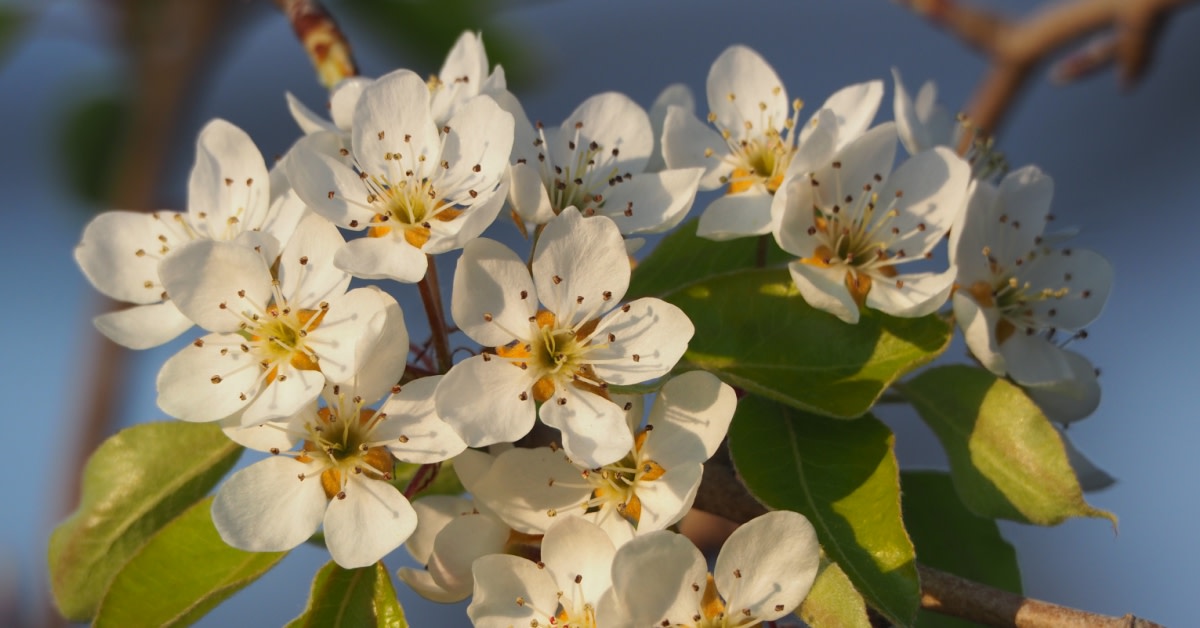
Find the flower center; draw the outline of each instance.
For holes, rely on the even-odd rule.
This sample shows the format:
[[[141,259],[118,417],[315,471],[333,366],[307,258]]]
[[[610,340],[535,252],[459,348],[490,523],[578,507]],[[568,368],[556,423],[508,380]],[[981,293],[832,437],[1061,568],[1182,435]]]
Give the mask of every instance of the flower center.
[[[560,164],[554,161],[545,149],[547,142],[543,126],[539,123],[537,127],[538,136],[533,145],[538,149],[539,175],[548,194],[550,204],[556,214],[573,205],[586,215],[593,215],[605,205],[605,197],[602,191],[607,187],[612,187],[632,178],[630,173],[622,174],[614,167],[602,172],[597,168],[597,160],[606,151],[597,142],[587,140],[581,136],[583,121],[574,125],[574,137],[567,143],[568,153]],[[619,154],[619,149],[613,148],[610,153],[615,159]],[[520,159],[517,163],[527,163],[526,159]]]
[[[365,179],[369,190],[367,201],[376,212],[369,224],[368,237],[383,237],[389,235],[393,228],[402,229],[405,240],[414,247],[421,248],[430,238],[432,221],[449,222],[461,215],[462,210],[454,208],[454,203],[440,197],[431,180],[427,178],[417,180],[413,178],[390,183],[386,177],[374,176]]]
[[[649,482],[659,479],[666,471],[660,464],[641,453],[643,446],[653,428],[649,425],[636,433],[634,449],[621,460],[594,470],[583,472],[584,478],[594,487],[585,506],[585,512],[589,513],[598,512],[606,504],[613,506],[619,515],[636,528],[639,524],[642,512],[642,503],[636,492],[640,482]]]
[[[249,327],[241,333],[250,340],[263,368],[267,373],[266,381],[271,384],[277,377],[280,364],[289,364],[299,370],[321,370],[315,353],[306,346],[306,338],[309,332],[319,327],[328,310],[328,304],[322,303],[319,310],[304,309],[295,311],[285,305],[282,309],[277,305],[267,306],[267,318],[254,317],[258,326]],[[247,346],[243,344],[243,350],[250,350]]]
[[[781,185],[796,150],[797,137],[795,130],[802,103],[799,99],[792,102],[793,115],[782,122],[767,116],[757,121],[747,120],[743,122],[744,128],[735,130],[722,127],[716,115],[711,112],[708,119],[717,129],[727,144],[730,154],[725,158],[733,168],[730,175],[721,179],[727,186],[727,194],[736,194],[756,189],[762,189],[773,195]],[[766,112],[766,103],[759,103],[760,110]],[[712,156],[711,150],[705,156]]]
[[[387,416],[370,408],[361,408],[361,400],[355,399],[354,406],[358,407],[357,412],[351,412],[349,418],[341,416],[343,411],[337,407],[323,407],[305,427],[309,437],[303,443],[301,455],[296,458],[305,463],[319,459],[325,464],[319,478],[328,499],[345,497],[344,491],[349,475],[355,474],[378,480],[390,480],[392,476],[394,459],[389,449],[384,445],[372,442],[371,434],[376,426]]]
[[[545,402],[551,399],[559,386],[572,385],[607,398],[606,383],[596,375],[587,358],[588,353],[599,346],[590,344],[590,339],[599,323],[598,319],[589,320],[575,329],[558,327],[556,316],[547,310],[540,310],[532,321],[536,329],[534,338],[528,342],[519,341],[513,344],[495,349],[497,355],[510,360],[521,369],[532,367],[537,378],[532,388],[534,399],[538,402]]]

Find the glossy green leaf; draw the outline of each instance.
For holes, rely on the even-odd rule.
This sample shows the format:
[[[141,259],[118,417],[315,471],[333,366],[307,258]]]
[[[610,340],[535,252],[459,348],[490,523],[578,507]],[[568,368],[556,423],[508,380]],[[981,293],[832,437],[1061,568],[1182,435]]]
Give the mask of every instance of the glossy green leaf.
[[[912,625],[918,608],[920,593],[913,546],[901,521],[899,471],[893,451],[894,438],[888,428],[870,415],[854,422],[838,421],[804,412],[757,396],[741,398],[729,434],[729,449],[735,466],[753,497],[772,508],[798,511],[811,519],[826,554],[837,563],[870,605],[899,625]]]
[[[1021,593],[1021,578],[1015,549],[1001,537],[996,521],[977,516],[966,509],[956,493],[948,473],[933,471],[913,471],[901,473],[903,515],[906,527],[915,545],[919,563],[1015,593]],[[923,628],[966,628],[976,624],[948,616],[922,610],[918,623]]]
[[[727,241],[713,241],[696,236],[698,219],[693,219],[684,223],[660,241],[651,253],[634,268],[626,299],[648,296],[662,296],[715,276],[756,268],[760,253],[763,247],[767,266],[781,266],[793,258],[781,249],[770,235],[759,238],[740,238]]]
[[[798,614],[810,628],[870,628],[871,624],[862,595],[858,592],[840,567],[835,563],[822,561],[822,567],[811,590],[799,609]]]
[[[397,599],[388,570],[381,561],[372,566],[356,569],[345,569],[331,561],[319,570],[314,579],[308,605],[304,613],[288,624],[286,628],[356,628],[370,626],[381,628],[406,628],[407,624],[401,605]]]
[[[243,448],[229,440],[216,424],[164,422],[132,426],[104,442],[88,461],[84,471],[81,503],[78,509],[55,529],[50,538],[48,557],[52,593],[60,611],[70,620],[81,621],[92,618],[116,573],[158,530],[208,493],[237,460]]]
[[[76,104],[66,113],[59,140],[62,162],[65,167],[65,177],[74,193],[83,200],[93,204],[106,205],[109,198],[124,145],[124,130],[128,121],[130,107],[127,101],[114,95],[97,94]]]
[[[1009,519],[1042,525],[1054,525],[1070,517],[1102,517],[1117,522],[1111,513],[1092,507],[1085,500],[1058,433],[1037,407],[1020,388],[979,368],[957,365],[929,369],[899,388],[939,438],[949,458],[954,485],[963,502],[971,512],[984,517]]]
[[[891,317],[871,310],[864,311],[858,325],[848,325],[828,313],[811,308],[798,293],[787,270],[749,270],[728,274],[695,283],[663,297],[683,309],[697,328],[680,366],[701,368],[717,375],[727,383],[806,411],[841,418],[856,418],[869,410],[885,389],[901,375],[941,354],[951,338],[951,326],[936,316],[908,319]]]
[[[142,547],[117,574],[100,606],[94,625],[118,627],[138,625],[181,626],[190,625],[230,596],[266,573],[285,556],[286,552],[247,552],[230,547],[220,538],[212,521],[210,512],[212,497],[197,503],[165,526]]]

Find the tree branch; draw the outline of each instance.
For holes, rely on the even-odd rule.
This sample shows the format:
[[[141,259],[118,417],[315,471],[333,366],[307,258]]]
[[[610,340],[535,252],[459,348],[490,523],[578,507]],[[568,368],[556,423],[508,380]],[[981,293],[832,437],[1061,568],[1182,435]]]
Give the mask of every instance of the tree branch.
[[[1123,85],[1131,86],[1144,75],[1166,20],[1174,10],[1197,0],[1066,0],[1048,5],[1027,17],[1017,20],[956,0],[900,0],[904,5],[955,35],[988,58],[991,66],[978,86],[967,110],[973,123],[986,132],[995,133],[1028,80],[1052,55],[1069,46],[1076,45],[1077,50],[1054,68],[1052,75],[1058,82],[1069,82],[1115,65]],[[1105,33],[1100,39],[1079,45],[1081,41],[1096,33]]]
[[[921,606],[928,610],[969,620],[987,626],[1015,628],[1089,627],[1098,628],[1162,628],[1158,624],[1129,615],[1119,618],[1073,609],[1026,597],[965,579],[924,565],[918,565],[921,587]],[[704,465],[702,483],[694,503],[696,509],[727,518],[736,523],[743,523],[766,512],[766,508],[751,497],[732,465],[725,445]]]

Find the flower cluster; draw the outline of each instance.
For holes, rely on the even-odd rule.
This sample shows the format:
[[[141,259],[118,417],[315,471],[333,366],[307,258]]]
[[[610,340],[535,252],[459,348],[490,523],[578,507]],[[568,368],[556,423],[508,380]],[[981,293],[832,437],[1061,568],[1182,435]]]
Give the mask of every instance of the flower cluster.
[[[711,571],[693,544],[671,530],[694,505],[705,463],[718,450],[734,416],[738,393],[714,375],[680,364],[696,329],[680,307],[651,296],[628,300],[636,235],[669,231],[685,218],[700,191],[718,191],[699,216],[698,235],[710,239],[771,238],[793,259],[786,268],[807,304],[853,325],[870,309],[898,317],[923,317],[950,306],[973,355],[986,368],[1027,388],[1052,417],[1067,422],[1090,414],[1100,395],[1091,364],[1063,345],[1096,317],[1107,296],[1113,273],[1103,258],[1048,235],[1050,179],[1031,166],[1006,174],[989,143],[978,141],[960,157],[963,127],[937,108],[929,86],[912,102],[896,74],[895,122],[874,123],[885,87],[878,79],[844,87],[805,118],[770,65],[751,49],[737,45],[719,56],[708,73],[706,122],[695,115],[691,93],[672,86],[650,114],[621,93],[589,97],[556,128],[531,123],[498,68],[490,72],[479,35],[466,33],[438,75],[427,81],[408,70],[344,81],[331,92],[329,121],[288,95],[288,105],[304,135],[271,171],[246,133],[218,119],[201,131],[185,212],[106,212],[87,226],[75,258],[97,290],[134,306],[96,319],[99,331],[129,348],[153,348],[198,325],[204,332],[164,364],[157,377],[158,406],[179,421],[218,422],[233,441],[271,455],[233,474],[219,489],[211,510],[217,531],[231,546],[252,551],[290,550],[322,528],[331,558],[346,569],[371,565],[404,543],[424,569],[402,569],[399,577],[429,599],[454,602],[475,595],[467,613],[479,626],[745,626],[780,618],[798,608],[817,575],[817,535],[803,515],[779,510],[747,523],[731,535]],[[472,497],[430,496],[409,504],[420,486],[396,481],[397,463],[437,466],[449,460]],[[433,336],[428,344],[411,343],[401,306],[391,292],[417,282]],[[527,255],[482,234],[508,214],[531,241]],[[433,257],[458,251],[447,318]],[[449,334],[459,332],[465,345],[451,350]],[[353,277],[374,282],[351,290]],[[896,164],[900,143],[910,155]]]

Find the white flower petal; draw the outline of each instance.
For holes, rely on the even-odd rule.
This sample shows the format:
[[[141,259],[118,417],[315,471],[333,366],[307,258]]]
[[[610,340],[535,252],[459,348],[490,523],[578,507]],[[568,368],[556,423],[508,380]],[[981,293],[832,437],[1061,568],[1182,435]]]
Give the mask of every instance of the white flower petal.
[[[290,92],[284,92],[289,111],[302,132],[306,135],[323,131],[337,131],[337,127],[333,123],[321,116],[305,105]]]
[[[278,275],[280,282],[280,291],[292,306],[313,307],[326,300],[344,294],[350,282],[350,275],[333,265],[334,254],[345,242],[337,228],[326,219],[314,213],[309,213],[297,226],[292,236],[280,255]]]
[[[639,482],[637,492],[642,508],[637,530],[639,535],[658,530],[662,530],[680,521],[692,506],[702,478],[702,464],[691,462],[668,467],[663,475],[653,481]]]
[[[371,565],[402,544],[414,530],[417,522],[416,515],[407,499],[389,482],[350,476],[344,488],[345,499],[334,498],[330,501],[324,517],[324,529],[326,544],[334,561],[344,568],[350,569]]]
[[[775,511],[760,516],[741,526],[727,539],[718,556],[713,573],[718,591],[727,596],[727,612],[731,614],[744,613],[748,608],[749,614],[762,621],[772,621],[791,613],[806,597],[815,579],[819,565],[819,545],[813,525],[802,515],[788,511]]]
[[[1073,442],[1068,438],[1065,431],[1060,430],[1059,434],[1062,440],[1068,459],[1076,474],[1081,488],[1086,492],[1101,490],[1109,487],[1116,483],[1116,479],[1096,465],[1074,446]]]
[[[450,495],[427,495],[413,502],[412,506],[417,516],[417,527],[405,543],[406,549],[419,564],[427,563],[433,551],[436,537],[451,521],[463,516],[472,516],[474,506],[471,500],[463,497]]]
[[[349,77],[340,81],[332,88],[330,96],[330,117],[337,129],[344,133],[349,133],[353,126],[353,115],[364,90],[375,81],[371,79],[363,77]]]
[[[611,587],[611,566],[616,550],[607,534],[595,524],[578,517],[566,516],[558,518],[547,530],[542,543],[542,560],[553,575],[559,591],[569,592],[569,598],[579,607],[586,603],[596,604],[604,593]]]
[[[233,441],[245,447],[259,451],[267,452],[276,451],[287,451],[296,445],[301,439],[296,433],[288,430],[288,423],[291,418],[248,426],[243,426],[240,416],[235,415],[221,421],[221,430]],[[315,414],[317,408],[315,403],[299,411],[303,413],[308,412]]]
[[[693,204],[703,170],[699,168],[665,170],[660,172],[644,173],[611,188],[599,213],[612,219],[617,225],[622,234],[647,233],[658,233],[672,228],[682,221]]]
[[[633,439],[625,423],[625,413],[620,406],[598,395],[568,385],[558,387],[553,398],[542,404],[539,414],[542,422],[561,431],[563,448],[573,461],[586,468],[595,468],[615,462],[625,456],[633,446]]]
[[[296,369],[288,365],[281,365],[275,380],[264,387],[246,406],[241,416],[242,425],[247,426],[258,424],[269,420],[278,419],[296,414],[301,408],[317,399],[324,387],[326,380],[324,374],[318,371]]]
[[[398,578],[410,587],[418,594],[428,600],[445,604],[457,602],[464,600],[471,595],[471,589],[451,592],[438,585],[428,571],[415,569],[407,567],[402,567],[397,572]]]
[[[501,442],[512,442],[524,436],[532,428],[535,417],[534,401],[530,390],[534,382],[526,369],[522,369],[507,361],[493,357],[487,360],[481,355],[465,360],[453,366],[440,383],[435,394],[435,404],[438,415],[451,426],[470,447],[478,447]]]
[[[433,376],[414,380],[404,385],[399,393],[393,396],[379,409],[388,415],[388,431],[405,437],[387,445],[393,454],[402,462],[417,463],[433,463],[450,459],[466,449],[466,445],[453,429],[438,417],[435,410],[434,392],[443,376]]]
[[[787,179],[773,197],[771,202],[772,230],[777,243],[788,253],[801,258],[813,258],[818,247],[824,243],[815,226],[813,187],[808,177],[802,176]]]
[[[288,154],[284,167],[290,183],[301,200],[315,212],[344,228],[364,229],[374,214],[367,199],[370,192],[356,172],[339,157],[335,157],[342,144],[341,137],[333,133],[320,133],[301,138]]]
[[[201,422],[223,419],[243,409],[258,392],[261,368],[255,357],[236,348],[241,336],[230,337],[219,334],[209,334],[184,348],[166,361],[157,375],[158,407],[169,415],[184,421]]]
[[[581,504],[587,500],[591,492],[590,486],[580,481],[580,470],[568,461],[563,452],[544,447],[535,449],[515,448],[502,453],[471,489],[477,501],[486,505],[515,530],[529,534],[541,534],[552,524],[558,513],[582,512]]]
[[[701,598],[707,578],[706,564],[702,555],[687,538],[669,531],[656,531],[633,539],[619,548],[614,558],[612,569],[613,591],[624,607],[634,626],[652,626],[668,620],[669,624],[694,625],[693,615],[701,608]]]
[[[858,306],[845,284],[846,268],[839,266],[826,268],[800,262],[793,262],[788,265],[791,276],[801,295],[810,306],[830,313],[849,324],[857,323],[860,315]]]
[[[357,238],[348,242],[335,254],[334,261],[335,265],[357,277],[368,279],[391,279],[404,283],[416,283],[423,278],[428,266],[428,261],[424,252],[408,243],[397,229],[390,236]]]
[[[93,320],[95,327],[103,334],[116,343],[131,349],[147,349],[159,346],[177,337],[192,327],[194,323],[188,318],[170,301],[145,305],[136,305],[126,309],[111,312],[97,316]]]
[[[944,236],[963,211],[967,201],[968,186],[971,180],[971,167],[948,148],[938,147],[909,158],[890,176],[879,195],[883,203],[895,202],[896,212],[886,224],[898,237],[887,244],[891,251],[905,251],[905,259],[918,259],[942,240]],[[902,191],[902,197],[895,196]]]
[[[863,134],[840,150],[830,165],[818,171],[816,178],[820,183],[814,192],[822,198],[820,204],[825,210],[835,205],[850,207],[854,205],[854,200],[847,201],[846,196],[857,200],[861,194],[869,194],[862,189],[868,184],[875,188],[882,186],[875,176],[887,179],[894,163],[897,141],[894,124],[888,122],[877,126]],[[841,168],[834,167],[833,163],[841,163]],[[884,203],[889,199],[881,199]]]
[[[726,49],[714,62],[707,77],[706,90],[709,107],[716,116],[717,128],[729,130],[735,142],[743,138],[763,135],[770,130],[777,131],[781,130],[785,121],[789,119],[790,105],[786,90],[772,67],[756,52],[744,46],[737,45]]]
[[[199,240],[182,246],[160,264],[160,277],[177,308],[197,324],[209,331],[234,332],[239,331],[249,316],[262,313],[272,296],[272,278],[266,263],[258,252],[235,243]]]
[[[1004,357],[1009,375],[1014,381],[1023,386],[1042,386],[1055,385],[1071,380],[1073,376],[1073,371],[1063,350],[1040,334],[1029,334],[1019,328],[1000,344],[1000,352]]]
[[[554,210],[545,187],[539,174],[534,167],[526,163],[512,164],[510,171],[511,184],[509,197],[514,211],[520,216],[521,220],[529,224],[538,225],[548,223],[555,215]]]
[[[663,375],[672,369],[686,350],[695,330],[693,325],[685,313],[674,305],[653,297],[646,297],[630,302],[605,316],[597,327],[597,337],[607,336],[608,346],[589,355],[599,362],[593,365],[597,375],[606,382],[621,385],[640,383]],[[599,360],[610,360],[603,364]]]
[[[443,138],[442,158],[450,167],[439,171],[438,188],[444,195],[458,197],[472,189],[480,193],[494,189],[497,183],[505,174],[512,148],[514,132],[514,120],[512,114],[505,111],[489,96],[479,96],[464,104],[445,125],[449,130]]]
[[[898,275],[894,278],[875,276],[865,300],[866,306],[897,317],[921,317],[937,311],[946,301],[953,287],[955,276],[954,268],[939,273],[929,272]]]
[[[692,371],[674,377],[664,385],[652,407],[647,423],[654,427],[647,437],[641,452],[668,469],[686,463],[701,463],[711,457],[727,433],[737,402],[735,391],[715,376],[703,371]]]
[[[998,189],[986,181],[976,181],[970,186],[969,197],[963,212],[950,233],[948,248],[950,264],[958,270],[958,281],[960,285],[969,286],[977,281],[984,281],[990,284],[993,280],[990,257],[998,262],[992,245],[997,243],[994,225],[997,224],[992,217],[994,207],[998,202]]]
[[[706,207],[700,217],[697,235],[707,239],[720,241],[749,236],[771,233],[773,226],[771,207],[773,196],[763,191],[752,189],[746,192],[718,197]]]
[[[837,149],[842,147],[866,131],[876,116],[883,94],[883,81],[873,80],[844,87],[833,94],[822,104],[821,110],[830,110],[835,114],[837,127]],[[801,141],[807,139],[802,136]]]
[[[1087,358],[1074,351],[1064,350],[1064,354],[1072,372],[1072,377],[1066,382],[1044,387],[1032,386],[1026,388],[1026,393],[1039,407],[1048,419],[1056,423],[1067,424],[1081,420],[1091,415],[1100,403],[1101,391],[1094,366]]]
[[[300,481],[297,476],[317,468],[284,456],[273,456],[234,473],[219,489],[212,506],[213,522],[222,539],[231,546],[248,551],[284,551],[292,549],[310,537],[316,530],[326,509],[327,500],[319,477],[312,476]]]
[[[836,113],[829,109],[822,109],[813,116],[805,127],[798,146],[785,174],[785,179],[808,174],[824,168],[832,161],[838,147],[838,123]]]
[[[475,597],[466,610],[475,628],[509,628],[513,626],[548,625],[558,604],[557,589],[551,576],[527,559],[504,555],[493,555],[480,558],[474,565],[475,587]]]
[[[987,228],[991,230],[992,254],[1003,267],[1011,269],[1018,258],[1028,258],[1031,252],[1037,249],[1038,238],[1044,232],[1050,212],[1050,206],[1054,190],[1053,180],[1035,166],[1027,166],[1010,173],[1000,182],[998,193],[998,203],[993,206],[987,221]],[[994,232],[1003,228],[1003,236]]]
[[[721,179],[732,171],[732,167],[724,158],[729,154],[729,150],[723,138],[709,126],[697,119],[693,112],[680,107],[672,106],[668,108],[661,136],[661,148],[666,167],[674,169],[682,169],[700,167],[705,170],[700,182],[700,189],[710,190],[723,186]]]
[[[353,154],[363,170],[371,174],[402,173],[406,170],[412,170],[417,180],[433,176],[440,163],[439,155],[441,140],[431,114],[429,89],[422,78],[409,70],[397,70],[380,78],[364,89],[354,111],[352,137]],[[387,159],[398,152],[401,158]]]
[[[539,299],[557,318],[559,327],[573,326],[613,306],[622,299],[628,287],[631,270],[620,233],[612,221],[603,217],[584,219],[578,210],[569,208],[547,224],[538,242],[532,263],[533,277]]]
[[[1001,317],[999,311],[993,307],[982,307],[972,298],[961,292],[953,294],[952,302],[955,319],[963,332],[964,338],[970,351],[983,366],[996,375],[1003,376],[1008,370],[996,336],[996,327]]]
[[[619,173],[642,173],[652,153],[654,145],[649,117],[641,107],[627,96],[613,91],[592,96],[578,106],[549,140],[551,156],[556,164],[574,166],[579,160],[577,153],[588,150],[592,141],[598,145],[598,152],[593,158],[592,170],[603,173],[615,171]],[[571,143],[575,144],[575,149],[570,148]]]
[[[374,286],[366,286],[328,300],[328,309],[320,324],[308,331],[305,344],[316,356],[321,373],[331,382],[346,383],[359,371],[364,360],[372,359],[372,354],[388,348],[394,351],[403,348],[402,355],[407,355],[407,333],[399,307],[394,298]],[[404,365],[394,356],[381,356],[370,366],[375,370],[359,381],[359,394],[368,399],[378,399],[402,376]]]
[[[525,333],[530,328],[529,317],[536,315],[538,300],[527,266],[511,249],[493,240],[481,238],[467,244],[456,266],[451,304],[451,313],[456,325],[469,337],[483,346],[503,346],[516,339],[516,335]]]
[[[469,207],[464,209],[461,215],[449,221],[435,220],[430,224],[430,240],[422,247],[427,254],[435,255],[461,248],[471,241],[477,238],[494,222],[508,195],[509,180],[504,176],[494,190],[480,194]]]
[[[669,86],[662,91],[656,99],[648,112],[655,144],[654,152],[646,166],[646,172],[657,172],[667,168],[662,152],[661,138],[663,133],[665,121],[669,108],[673,106],[679,107],[690,113],[695,114],[695,99],[689,87],[685,84],[677,83]]]
[[[261,154],[252,140],[243,130],[221,119],[214,119],[204,126],[197,140],[196,159],[190,175],[188,189],[188,213],[196,224],[207,224],[208,235],[217,239],[230,239],[244,229],[252,229],[261,226],[270,203],[269,174]]]
[[[182,215],[176,212],[160,212],[150,213],[123,211],[103,212],[91,220],[85,228],[80,242],[74,250],[75,260],[94,287],[102,293],[116,300],[140,304],[156,303],[163,300],[158,270],[160,261],[174,249],[187,241]]]
[[[509,529],[495,518],[479,515],[459,517],[449,522],[438,535],[429,559],[428,568],[433,580],[448,591],[470,593],[472,585],[472,565],[479,557],[503,553],[510,533]]]
[[[1106,303],[1113,281],[1113,270],[1108,261],[1098,253],[1083,249],[1064,249],[1045,253],[1018,275],[1018,279],[1030,286],[1026,293],[1034,296],[1044,291],[1055,292],[1066,289],[1062,296],[1028,301],[1027,306],[1033,313],[1031,317],[1052,326],[1074,330],[1082,328],[1096,319]]]
[[[892,71],[894,87],[893,110],[899,138],[908,153],[913,155],[933,146],[928,129],[919,115],[915,106],[902,80],[899,70],[893,66]]]

